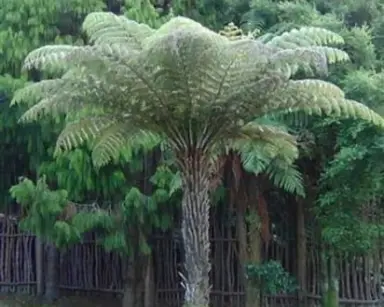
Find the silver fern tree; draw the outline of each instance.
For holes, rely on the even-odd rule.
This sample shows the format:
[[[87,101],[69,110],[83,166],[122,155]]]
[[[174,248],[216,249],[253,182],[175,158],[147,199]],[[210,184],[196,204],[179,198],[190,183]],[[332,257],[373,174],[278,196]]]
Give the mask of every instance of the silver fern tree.
[[[70,121],[57,140],[57,153],[74,148],[84,142],[93,142],[93,157],[96,165],[106,164],[125,144],[152,140],[161,141],[173,151],[181,175],[183,191],[182,208],[182,232],[185,249],[185,275],[182,282],[185,289],[185,306],[208,307],[210,287],[209,278],[210,266],[209,213],[210,205],[209,192],[212,173],[217,169],[218,157],[229,150],[239,151],[246,145],[265,152],[270,156],[278,155],[284,147],[287,159],[292,160],[297,156],[295,138],[278,127],[261,119],[271,113],[301,110],[343,117],[358,117],[384,127],[383,119],[362,104],[347,99],[339,88],[327,82],[312,79],[292,80],[299,70],[326,73],[328,63],[348,59],[344,52],[324,45],[342,43],[342,38],[324,29],[304,28],[273,37],[242,37],[236,40],[218,34],[187,18],[175,17],[157,30],[110,13],[91,13],[84,21],[83,28],[89,39],[89,46],[46,46],[30,52],[25,61],[25,68],[44,70],[60,75],[55,79],[45,80],[28,86],[16,93],[14,103],[34,98],[36,103],[22,116],[22,121],[38,120],[40,116],[66,114]]]

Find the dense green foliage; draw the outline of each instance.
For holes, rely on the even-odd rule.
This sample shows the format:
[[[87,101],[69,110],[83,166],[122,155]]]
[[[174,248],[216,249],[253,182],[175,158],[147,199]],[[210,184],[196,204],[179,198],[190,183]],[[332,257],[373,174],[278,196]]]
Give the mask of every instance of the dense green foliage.
[[[246,265],[246,271],[247,277],[254,283],[260,285],[262,290],[263,294],[268,295],[272,295],[280,293],[290,293],[294,292],[297,288],[296,282],[289,273],[285,271],[281,264],[277,261],[270,260],[259,265]]]

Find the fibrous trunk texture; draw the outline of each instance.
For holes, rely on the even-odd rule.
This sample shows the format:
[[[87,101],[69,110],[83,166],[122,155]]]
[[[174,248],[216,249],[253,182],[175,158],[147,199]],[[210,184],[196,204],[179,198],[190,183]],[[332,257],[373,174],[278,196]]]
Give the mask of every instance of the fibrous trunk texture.
[[[268,240],[270,236],[269,229],[269,221],[267,203],[261,191],[260,184],[255,180],[257,179],[252,177],[251,186],[259,186],[259,190],[248,192],[249,198],[248,225],[247,240],[248,244],[247,249],[248,250],[247,259],[245,264],[261,265],[262,261],[262,245],[263,239]],[[247,278],[245,287],[246,297],[246,307],[262,307],[263,303],[263,294],[261,290],[261,284],[253,282]]]
[[[209,218],[210,209],[209,190],[209,168],[207,163],[204,163],[205,160],[195,155],[193,158],[185,159],[188,161],[183,161],[182,174],[183,188],[182,211],[182,236],[184,241],[185,259],[185,275],[182,282],[185,289],[185,296],[184,307],[208,307],[209,303],[209,294],[210,290],[209,273],[211,268],[210,257]]]
[[[261,252],[261,246],[262,242],[258,222],[250,222],[248,233],[248,263],[252,263],[254,265],[260,265],[262,261]],[[256,285],[250,280],[246,280],[246,307],[261,307],[262,298],[262,294],[260,290],[260,284]],[[249,214],[257,215],[257,213],[251,210]]]

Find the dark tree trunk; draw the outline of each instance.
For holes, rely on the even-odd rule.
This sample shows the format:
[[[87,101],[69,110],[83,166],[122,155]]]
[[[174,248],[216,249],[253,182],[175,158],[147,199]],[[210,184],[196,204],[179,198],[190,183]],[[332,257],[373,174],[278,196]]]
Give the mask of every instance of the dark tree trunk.
[[[307,258],[307,242],[305,224],[305,214],[304,199],[300,198],[297,201],[297,235],[297,276],[299,285],[299,289],[298,293],[299,297],[299,302],[300,306],[306,306],[307,304],[302,300],[305,300],[306,288],[307,266],[306,260]]]
[[[46,259],[45,282],[45,289],[44,302],[51,303],[57,300],[59,296],[59,289],[58,285],[59,281],[58,279],[59,275],[59,252],[55,245],[51,243],[46,243]]]
[[[123,266],[123,276],[124,276],[123,280],[124,286],[122,302],[122,307],[135,307],[136,302],[137,298],[136,291],[135,273],[134,266],[134,257],[130,256],[126,261]]]
[[[154,307],[156,304],[156,293],[155,289],[154,270],[153,257],[151,252],[151,254],[147,256],[146,266],[145,270],[144,287],[144,307]]]
[[[36,236],[35,243],[35,251],[36,271],[36,296],[41,299],[44,295],[44,245],[42,241],[38,238]]]
[[[210,284],[209,275],[211,269],[210,256],[209,220],[210,208],[209,190],[210,186],[209,176],[210,174],[208,164],[203,162],[206,161],[197,155],[183,162],[182,170],[183,191],[182,206],[182,235],[184,243],[185,255],[185,275],[183,278],[182,284],[185,289],[185,307],[209,307]]]

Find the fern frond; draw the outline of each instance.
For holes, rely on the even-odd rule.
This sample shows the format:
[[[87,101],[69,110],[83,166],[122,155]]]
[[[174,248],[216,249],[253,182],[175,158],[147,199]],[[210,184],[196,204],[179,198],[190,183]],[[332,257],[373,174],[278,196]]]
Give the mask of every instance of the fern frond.
[[[306,79],[307,80],[289,81],[286,87],[276,92],[273,103],[266,105],[261,113],[264,114],[287,110],[292,111],[304,111],[309,114],[325,114],[329,116],[333,116],[343,118],[359,118],[367,121],[379,126],[384,127],[384,119],[379,115],[363,104],[350,100],[345,99],[344,93],[341,89],[334,85],[325,81]]]
[[[295,137],[279,127],[264,124],[260,124],[256,122],[250,122],[241,128],[236,136],[242,140],[261,140],[270,142],[275,143],[285,142],[293,146],[296,146],[296,139]]]
[[[23,88],[17,90],[14,95],[11,101],[11,106],[14,105],[25,102],[31,102],[37,101],[42,99],[48,95],[54,94],[57,90],[61,86],[66,82],[61,79],[50,79],[48,80],[43,80],[39,82],[29,84]]]
[[[133,127],[127,123],[116,118],[104,116],[98,117],[90,117],[69,123],[59,136],[56,144],[55,155],[58,155],[65,151],[69,151],[87,142],[92,147],[92,159],[95,166],[100,167],[106,165],[112,160],[118,157],[122,150],[127,146],[130,148],[141,149],[147,151],[151,150],[155,147],[160,145],[164,140],[161,136],[154,133],[138,129]]]
[[[23,68],[28,70],[33,68],[40,69],[44,67],[56,65],[65,63],[69,56],[83,51],[85,47],[68,45],[47,45],[34,50],[28,54],[24,61]]]
[[[90,43],[99,44],[108,44],[112,43],[127,44],[137,49],[141,49],[143,40],[153,34],[154,30],[147,25],[138,23],[128,19],[123,16],[118,16],[112,13],[98,12],[88,14],[83,23],[83,29],[89,39]]]
[[[61,133],[57,140],[55,154],[59,154],[64,151],[69,151],[83,144],[84,142],[92,140],[104,132],[104,131],[114,125],[115,127],[113,119],[106,117],[93,117],[91,118],[85,118],[68,124],[65,128]]]
[[[315,68],[315,72],[320,73],[328,73],[328,64],[332,64],[338,62],[348,61],[349,57],[347,53],[339,49],[335,48],[320,46],[313,46],[311,47],[298,47],[291,49],[284,49],[275,53],[271,57],[272,63],[279,69],[285,72],[289,76],[293,75],[301,68],[305,70]]]
[[[280,188],[289,193],[295,194],[303,197],[305,196],[305,192],[302,175],[295,165],[291,164],[283,163],[279,163],[279,161],[272,161],[267,167],[265,171],[266,174],[271,181],[275,187]]]
[[[65,72],[71,69],[77,68],[78,70],[87,67],[90,71],[91,67],[93,70],[103,68],[106,70],[110,67],[114,67],[119,64],[126,63],[125,59],[129,60],[130,58],[138,53],[137,49],[130,45],[119,42],[114,43],[109,43],[100,45],[88,46],[51,45],[45,46],[35,50],[28,54],[24,63],[24,69],[31,69],[33,68],[41,70],[54,69]]]
[[[296,154],[292,156],[292,159],[287,159],[289,153],[290,147],[281,148],[278,152],[271,155],[270,152],[265,150],[265,147],[261,148],[256,147],[250,141],[239,148],[237,148],[237,152],[239,153],[243,167],[246,171],[258,175],[263,174],[267,176],[275,187],[281,188],[287,192],[299,195],[304,195],[304,190],[301,173],[297,169],[293,163],[296,156],[297,158],[297,148],[294,149]]]
[[[295,137],[285,131],[282,127],[256,123],[258,122],[251,122],[243,127],[236,135],[230,136],[228,141],[230,148],[236,151],[241,151],[245,148],[252,151],[259,151],[271,159],[283,154],[284,158],[288,161],[292,162],[298,158],[298,149]]]
[[[51,89],[42,84],[31,87],[30,89],[36,97],[40,100],[23,114],[19,121],[25,123],[35,121],[42,117],[48,115],[54,118],[62,114],[67,114],[73,112],[78,112],[87,106],[87,103],[91,101],[97,101],[103,90],[108,91],[113,91],[114,87],[112,86],[105,87],[105,84],[99,80],[95,79],[90,76],[86,79],[82,78],[82,74],[77,77],[72,79],[67,79],[63,78],[51,83],[50,82]],[[19,93],[23,98],[28,99],[25,95],[29,92],[27,88],[27,93]],[[109,93],[111,98],[115,97],[112,92],[106,92]],[[94,109],[101,106],[94,106]]]
[[[294,29],[290,31],[274,37],[265,44],[271,46],[272,46],[284,49],[293,49],[299,47],[321,46],[326,45],[339,45],[344,44],[344,39],[339,35],[331,31],[322,28],[310,27],[303,27],[299,29]]]
[[[163,138],[156,134],[147,131],[134,129],[127,129],[127,126],[121,124],[112,126],[103,131],[95,141],[92,150],[92,160],[96,167],[101,167],[107,164],[114,159],[118,157],[121,151],[125,148],[143,149],[144,151],[148,151],[152,150],[163,142]]]

